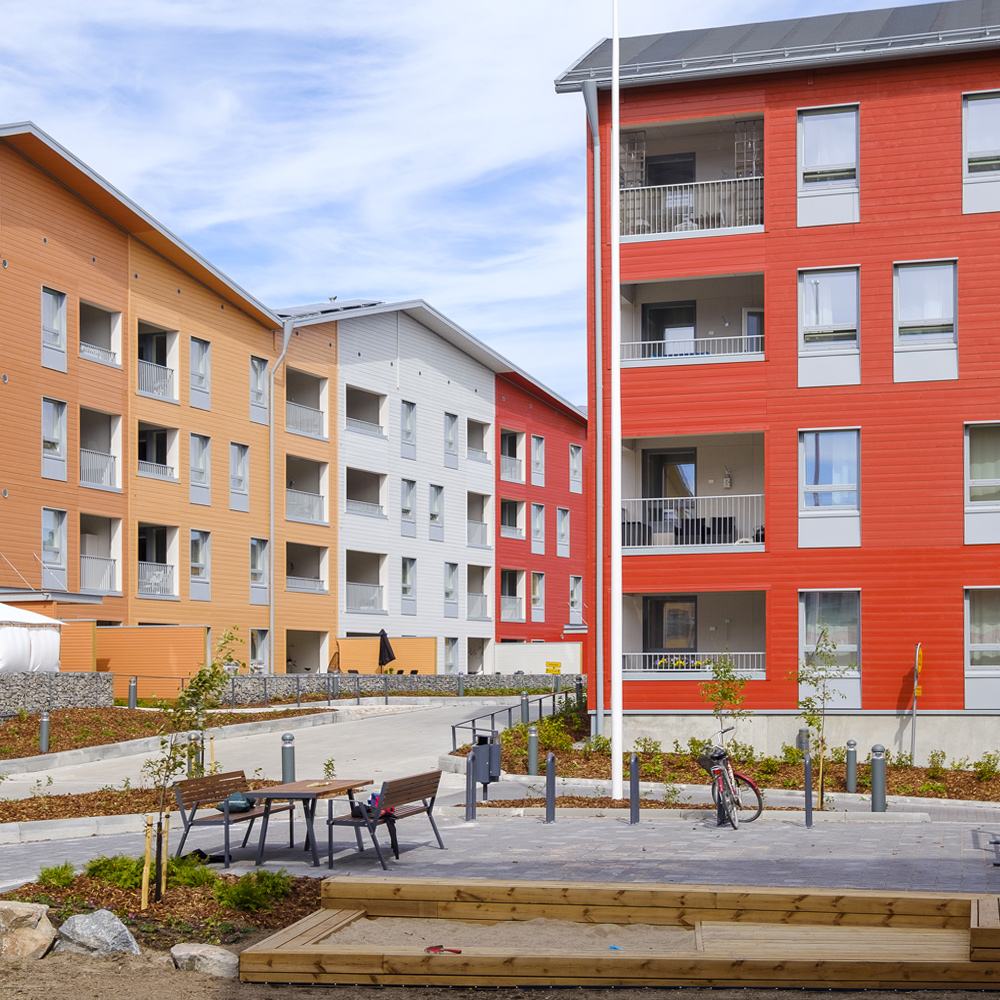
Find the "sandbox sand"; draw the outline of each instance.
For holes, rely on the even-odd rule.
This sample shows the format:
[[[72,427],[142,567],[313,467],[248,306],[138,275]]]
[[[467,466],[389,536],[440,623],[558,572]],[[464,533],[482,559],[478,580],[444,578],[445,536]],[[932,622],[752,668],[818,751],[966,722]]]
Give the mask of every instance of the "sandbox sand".
[[[441,944],[446,947],[498,949],[508,953],[539,952],[554,954],[574,952],[601,952],[610,950],[612,945],[631,953],[658,954],[695,950],[695,936],[692,930],[674,926],[601,924],[579,923],[539,917],[528,921],[506,920],[491,924],[476,921],[388,917],[360,918],[329,938],[330,945],[374,945],[380,947],[424,947]]]

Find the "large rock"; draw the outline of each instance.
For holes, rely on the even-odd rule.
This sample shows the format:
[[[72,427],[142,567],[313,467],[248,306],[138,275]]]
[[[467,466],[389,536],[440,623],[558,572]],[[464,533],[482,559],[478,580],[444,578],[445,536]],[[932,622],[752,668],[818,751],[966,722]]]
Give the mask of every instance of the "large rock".
[[[62,924],[54,950],[72,952],[91,955],[107,955],[119,953],[140,954],[140,950],[133,936],[117,916],[105,909],[101,909],[89,914],[82,914],[71,916]]]
[[[183,971],[193,971],[228,979],[237,979],[239,974],[239,957],[223,948],[207,944],[193,943],[181,943],[172,947],[170,953],[176,967]]]
[[[42,904],[0,900],[0,956],[7,958],[42,958],[47,952],[58,934],[47,918],[48,907]]]

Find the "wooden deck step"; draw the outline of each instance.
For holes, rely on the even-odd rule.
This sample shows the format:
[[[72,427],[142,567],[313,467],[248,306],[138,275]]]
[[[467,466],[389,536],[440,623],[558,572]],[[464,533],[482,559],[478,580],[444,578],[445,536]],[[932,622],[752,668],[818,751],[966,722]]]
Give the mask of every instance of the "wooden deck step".
[[[1000,961],[1000,896],[979,896],[973,901],[970,919],[970,956],[972,961],[996,962]]]
[[[263,950],[270,952],[280,949],[285,950],[307,947],[323,946],[334,933],[366,915],[364,910],[342,910],[320,909],[283,929],[261,942],[248,948],[243,952],[257,952]]]

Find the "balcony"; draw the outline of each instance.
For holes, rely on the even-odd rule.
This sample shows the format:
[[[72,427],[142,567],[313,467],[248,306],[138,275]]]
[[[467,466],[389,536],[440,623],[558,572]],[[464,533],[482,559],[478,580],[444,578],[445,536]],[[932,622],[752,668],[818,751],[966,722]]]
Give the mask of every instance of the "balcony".
[[[138,473],[143,476],[172,481],[176,480],[173,467],[168,465],[150,461],[138,460]]]
[[[621,191],[621,237],[713,235],[730,230],[759,229],[763,227],[763,176],[689,183],[630,188]]]
[[[95,344],[91,344],[81,340],[79,346],[79,353],[81,358],[93,361],[110,366],[118,366],[117,354],[113,351]]]
[[[384,437],[384,418],[385,396],[352,386],[346,386],[346,428],[357,432]]]
[[[287,488],[286,493],[286,519],[319,523],[325,523],[324,504],[324,497],[320,494],[309,493]]]
[[[623,653],[623,672],[632,674],[699,673],[711,677],[714,664],[723,658],[731,661],[738,672],[750,676],[761,676],[765,674],[766,658],[763,652],[727,652],[710,653],[669,652]]]
[[[291,432],[324,440],[327,435],[326,420],[327,380],[293,368],[288,368],[286,379],[286,429]]]
[[[83,359],[114,367],[119,367],[120,338],[121,334],[121,313],[81,301],[79,317],[79,356]]]
[[[764,335],[744,335],[738,334],[733,336],[692,338],[657,341],[641,341],[621,344],[621,358],[622,362],[673,359],[696,359],[701,361],[711,358],[736,355],[762,355],[764,350]]]
[[[523,464],[521,460],[508,455],[501,455],[501,479],[506,481],[515,482],[523,482]]]
[[[505,524],[501,524],[500,529],[501,537],[520,540],[523,540],[524,536],[523,532],[517,525]]]
[[[657,548],[663,546],[693,546],[706,548],[738,545],[757,552],[763,549],[764,535],[764,496],[760,494],[740,495],[629,499],[622,501],[622,545],[626,548]]]
[[[174,391],[174,373],[172,369],[149,361],[138,360],[138,378],[137,391],[142,395],[172,400],[175,398]]]
[[[291,591],[309,593],[326,593],[327,589],[325,583],[321,578],[302,577],[286,575],[286,590]]]
[[[138,564],[138,594],[144,596],[158,596],[169,597],[174,595],[174,567],[168,564],[155,562],[140,562]]]
[[[316,438],[324,438],[324,415],[322,410],[312,408],[303,404],[291,402],[286,402],[286,430]]]
[[[82,592],[105,593],[115,593],[119,590],[117,582],[117,560],[113,558],[89,555],[80,555],[80,588]]]
[[[347,467],[345,476],[346,486],[346,511],[371,517],[385,517],[384,498],[386,486],[386,476],[356,468]]]
[[[348,611],[373,612],[381,612],[383,608],[383,589],[381,585],[352,582],[348,581],[346,585],[346,607]]]
[[[524,618],[521,598],[514,596],[501,596],[500,601],[501,605],[500,609],[502,622],[523,622]]]
[[[490,618],[489,595],[471,592],[467,594],[467,615],[468,619],[489,620]]]
[[[80,485],[95,486],[113,489],[117,487],[117,480],[116,457],[111,454],[80,448]]]

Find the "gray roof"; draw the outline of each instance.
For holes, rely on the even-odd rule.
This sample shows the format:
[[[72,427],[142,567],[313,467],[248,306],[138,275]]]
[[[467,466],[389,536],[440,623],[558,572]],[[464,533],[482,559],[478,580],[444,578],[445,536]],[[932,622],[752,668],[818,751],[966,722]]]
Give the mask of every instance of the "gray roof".
[[[735,76],[824,65],[835,65],[1000,48],[1000,0],[955,0],[944,2],[658,34],[620,39],[620,86],[625,87],[724,76]],[[580,91],[584,81],[594,80],[600,88],[611,87],[611,41],[605,38],[555,80],[556,92]]]

